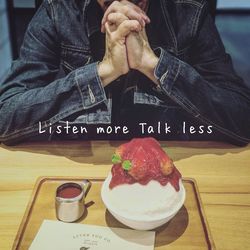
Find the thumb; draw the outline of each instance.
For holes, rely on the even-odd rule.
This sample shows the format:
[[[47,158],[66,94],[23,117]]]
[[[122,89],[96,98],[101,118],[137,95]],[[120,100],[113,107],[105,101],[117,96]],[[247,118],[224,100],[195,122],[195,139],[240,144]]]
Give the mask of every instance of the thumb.
[[[148,42],[148,38],[146,33],[146,29],[144,28],[141,33],[142,33],[142,36],[145,41]]]

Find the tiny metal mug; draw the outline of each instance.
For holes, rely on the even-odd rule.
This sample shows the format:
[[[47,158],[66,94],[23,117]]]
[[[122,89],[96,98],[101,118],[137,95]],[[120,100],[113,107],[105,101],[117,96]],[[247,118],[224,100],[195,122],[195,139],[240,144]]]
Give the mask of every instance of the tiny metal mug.
[[[65,183],[59,186],[56,190],[56,197],[55,201],[56,213],[58,220],[65,222],[72,222],[76,221],[81,218],[85,210],[85,197],[90,187],[90,182],[87,180],[85,180],[80,184],[72,182]],[[71,189],[71,193],[69,192],[70,190]]]

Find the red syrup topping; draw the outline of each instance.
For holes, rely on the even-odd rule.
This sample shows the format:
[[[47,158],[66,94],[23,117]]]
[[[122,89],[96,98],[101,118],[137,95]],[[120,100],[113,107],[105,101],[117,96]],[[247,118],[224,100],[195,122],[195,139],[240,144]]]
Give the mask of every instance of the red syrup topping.
[[[74,198],[81,194],[82,190],[80,188],[73,186],[67,186],[65,187],[60,190],[59,191],[57,195],[58,197],[65,198]]]
[[[146,185],[152,180],[158,181],[163,187],[169,183],[174,187],[176,191],[180,191],[179,182],[181,175],[175,166],[172,172],[168,175],[164,175],[161,169],[161,165],[168,164],[171,160],[167,155],[160,145],[155,139],[151,138],[144,138],[142,139],[134,139],[127,143],[122,145],[117,149],[116,154],[120,155],[123,161],[127,160],[131,161],[132,165],[131,169],[127,171],[122,167],[122,163],[114,164],[112,168],[112,178],[109,187],[111,189],[119,185],[126,184],[132,184],[137,182],[142,185]]]
[[[120,164],[117,164],[112,166],[112,178],[109,186],[111,190],[112,189],[117,186],[124,184],[133,184],[137,182],[141,184],[142,185],[146,185],[152,180],[158,181],[162,186],[168,185],[166,184],[169,183],[174,187],[176,191],[179,191],[180,187],[179,186],[179,179],[181,178],[181,174],[175,167],[173,171],[170,175],[166,176],[162,174],[158,174],[154,175],[151,172],[142,179],[138,181],[133,178],[127,171],[122,168]]]

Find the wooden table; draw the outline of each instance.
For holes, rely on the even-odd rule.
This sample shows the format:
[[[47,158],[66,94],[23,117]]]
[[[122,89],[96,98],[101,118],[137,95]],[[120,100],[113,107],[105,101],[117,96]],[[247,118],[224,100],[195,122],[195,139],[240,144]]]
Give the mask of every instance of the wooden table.
[[[196,179],[214,241],[217,249],[223,249],[228,250],[233,249],[242,250],[250,249],[250,146],[241,148],[235,147],[227,144],[210,142],[162,142],[162,145],[174,160],[176,165],[184,177],[191,177]],[[116,146],[120,144],[119,142],[98,141],[94,142],[67,142],[39,143],[25,144],[13,147],[0,146],[0,250],[10,250],[35,183],[38,177],[43,176],[70,176],[97,177],[105,177],[111,167],[110,158]]]

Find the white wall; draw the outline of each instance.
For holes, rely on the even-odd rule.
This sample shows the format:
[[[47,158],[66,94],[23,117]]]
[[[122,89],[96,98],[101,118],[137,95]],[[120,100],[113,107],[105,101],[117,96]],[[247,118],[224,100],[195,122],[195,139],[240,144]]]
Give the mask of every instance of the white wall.
[[[6,6],[6,2],[2,0],[0,0],[0,80],[3,78],[9,68],[11,64],[12,58],[10,41],[9,37],[9,33],[8,20]]]
[[[14,7],[19,8],[34,8],[35,6],[35,0],[14,0]]]
[[[244,8],[242,9],[246,8],[250,8],[250,0],[218,0],[217,8],[220,9],[231,8],[235,9],[236,8]]]

